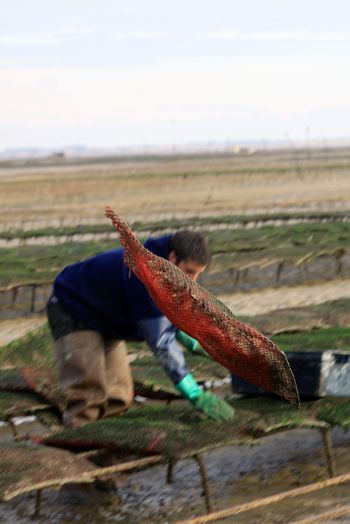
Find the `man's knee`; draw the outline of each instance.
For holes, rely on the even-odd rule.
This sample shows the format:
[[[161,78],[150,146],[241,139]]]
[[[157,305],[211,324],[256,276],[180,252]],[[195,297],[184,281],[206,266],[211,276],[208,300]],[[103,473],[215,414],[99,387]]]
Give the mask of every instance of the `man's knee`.
[[[79,401],[68,401],[65,409],[63,415],[63,421],[65,426],[71,428],[75,428],[83,426],[90,422],[94,422],[100,419],[102,415],[103,409],[99,406],[93,406],[87,407],[83,399]]]

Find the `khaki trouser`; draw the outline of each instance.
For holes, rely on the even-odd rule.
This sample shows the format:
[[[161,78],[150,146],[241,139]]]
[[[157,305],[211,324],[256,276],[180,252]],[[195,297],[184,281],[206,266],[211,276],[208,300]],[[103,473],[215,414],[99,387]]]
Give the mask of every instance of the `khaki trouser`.
[[[122,414],[133,402],[133,384],[126,349],[125,343],[119,340],[105,340],[100,333],[90,330],[78,330],[70,333],[56,340],[55,349],[60,383],[66,397],[67,402],[63,417],[65,425],[69,427],[77,427],[104,417]]]

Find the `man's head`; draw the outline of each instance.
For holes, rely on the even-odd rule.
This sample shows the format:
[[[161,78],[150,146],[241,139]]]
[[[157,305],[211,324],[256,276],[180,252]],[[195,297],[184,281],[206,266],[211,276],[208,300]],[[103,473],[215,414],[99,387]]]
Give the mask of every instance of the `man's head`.
[[[209,251],[207,239],[201,234],[197,232],[188,230],[183,230],[176,233],[171,237],[169,246],[170,248],[168,259],[178,267],[190,278],[194,281],[198,279],[199,274],[203,272],[210,261],[211,256]]]

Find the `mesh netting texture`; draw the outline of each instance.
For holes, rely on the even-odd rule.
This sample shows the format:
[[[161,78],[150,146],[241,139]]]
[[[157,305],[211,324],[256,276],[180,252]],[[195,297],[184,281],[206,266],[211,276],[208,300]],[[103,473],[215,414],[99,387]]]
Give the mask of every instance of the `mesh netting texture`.
[[[42,446],[24,443],[1,443],[0,448],[1,465],[0,474],[0,499],[8,500],[15,496],[28,491],[62,483],[87,481],[93,479],[96,468],[88,461],[64,450],[52,449]]]
[[[0,353],[0,390],[21,391],[31,391],[36,393],[42,397],[46,402],[57,407],[62,412],[64,408],[65,400],[63,392],[59,385],[51,334],[47,328],[47,325],[34,330],[26,336],[18,341],[14,341],[3,348]]]
[[[33,412],[38,410],[47,408],[47,403],[37,394],[29,392],[24,392],[18,393],[10,391],[0,391],[0,420],[7,420],[12,417],[31,414]]]
[[[196,339],[212,358],[235,374],[257,386],[277,394],[298,407],[299,397],[294,377],[285,354],[273,342],[253,328],[237,320],[229,309],[204,288],[185,275],[182,271],[169,261],[153,254],[140,243],[126,222],[110,208],[106,208],[106,216],[111,219],[114,226],[120,234],[120,240],[125,249],[124,258],[126,264],[144,284],[153,301],[162,312],[175,326]]]
[[[173,403],[169,406],[159,403],[152,405],[132,408],[120,418],[111,418],[88,424],[80,428],[69,429],[53,434],[43,440],[44,444],[71,449],[93,449],[99,447],[113,451],[142,454],[160,454],[170,457],[182,457],[215,447],[252,442],[253,438],[264,436],[272,432],[295,428],[318,428],[336,425],[346,429],[350,427],[350,398],[328,398],[301,403],[301,409],[296,410],[276,397],[260,398],[239,399],[232,402],[235,412],[234,420],[227,422],[218,422],[211,419],[205,419],[188,404],[183,402]]]

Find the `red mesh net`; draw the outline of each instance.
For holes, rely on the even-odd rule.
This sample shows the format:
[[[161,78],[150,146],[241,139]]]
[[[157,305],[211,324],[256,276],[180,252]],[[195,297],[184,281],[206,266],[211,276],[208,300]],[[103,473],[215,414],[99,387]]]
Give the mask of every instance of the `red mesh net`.
[[[145,248],[138,240],[126,222],[109,207],[106,210],[106,216],[112,220],[113,225],[120,234],[120,240],[125,249],[124,260],[127,265],[143,283],[156,305],[175,326],[196,339],[212,358],[229,370],[255,385],[277,394],[295,405],[299,405],[299,397],[294,377],[285,354],[273,342],[253,328],[235,319],[231,311],[220,301],[204,288],[189,278],[171,262],[155,255]]]

